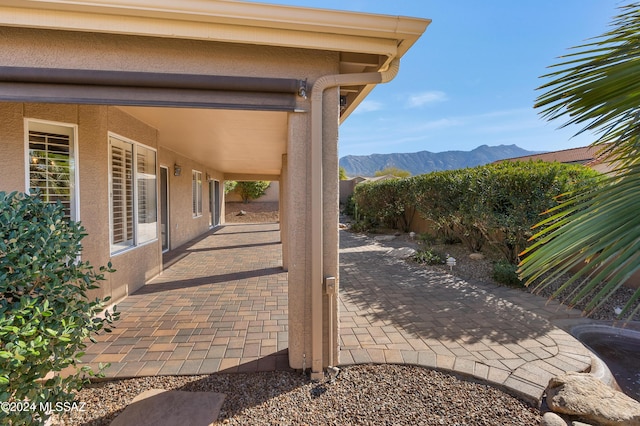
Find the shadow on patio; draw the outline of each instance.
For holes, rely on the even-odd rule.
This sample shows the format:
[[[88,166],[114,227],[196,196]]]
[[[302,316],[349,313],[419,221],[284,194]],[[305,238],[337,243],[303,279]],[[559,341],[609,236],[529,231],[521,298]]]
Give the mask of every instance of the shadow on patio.
[[[545,299],[520,290],[464,281],[442,272],[431,271],[416,267],[389,254],[391,249],[365,236],[341,231],[340,268],[340,365],[368,363],[387,363],[414,364],[451,371],[475,377],[507,388],[535,404],[539,399],[550,378],[568,371],[585,371],[591,364],[590,354],[579,342],[553,324],[554,318],[580,318],[580,311],[568,310],[557,302],[547,303]]]
[[[118,304],[121,317],[114,331],[97,337],[98,342],[87,347],[82,362],[95,366],[99,363],[112,363],[105,373],[107,378],[177,374],[184,375],[242,371],[264,371],[288,368],[288,330],[287,273],[282,270],[279,224],[275,223],[261,224],[231,224],[218,228],[171,252],[165,260],[164,273]]]

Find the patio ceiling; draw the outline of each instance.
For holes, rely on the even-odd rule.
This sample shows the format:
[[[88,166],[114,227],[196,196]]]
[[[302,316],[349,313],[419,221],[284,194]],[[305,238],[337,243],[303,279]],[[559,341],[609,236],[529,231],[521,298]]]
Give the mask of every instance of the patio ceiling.
[[[171,0],[4,0],[0,6],[0,26],[126,35],[131,36],[195,40],[335,52],[340,55],[339,74],[385,71],[392,60],[401,58],[424,32],[430,21],[426,19],[231,1],[223,0],[193,0],[177,2]],[[227,174],[280,175],[288,133],[288,115],[293,109],[266,110],[255,107],[263,101],[256,102],[249,110],[214,109],[202,109],[204,104],[183,102],[182,109],[173,104],[134,101],[137,95],[132,88],[125,88],[114,96],[108,87],[95,98],[113,97],[107,104],[120,106],[124,111],[158,129],[160,145],[201,162],[207,166]],[[340,122],[344,121],[371,91],[375,83],[340,88],[341,102]],[[86,90],[79,85],[73,94],[79,103],[93,103],[84,98]],[[25,85],[35,86],[33,81],[24,83],[7,82],[13,89],[28,90]],[[39,68],[43,64],[17,63],[10,62],[6,65]],[[31,100],[41,102],[66,102],[52,98],[48,100]],[[68,94],[69,86],[64,86],[64,95]],[[117,96],[129,97],[127,103]],[[36,87],[33,91],[37,94],[43,92]],[[100,89],[98,84],[92,91]]]
[[[209,167],[224,173],[262,175],[279,175],[282,167],[282,156],[286,151],[288,116],[286,112],[179,108],[126,106],[120,108],[124,111],[158,130],[159,144],[184,156],[195,159]]]

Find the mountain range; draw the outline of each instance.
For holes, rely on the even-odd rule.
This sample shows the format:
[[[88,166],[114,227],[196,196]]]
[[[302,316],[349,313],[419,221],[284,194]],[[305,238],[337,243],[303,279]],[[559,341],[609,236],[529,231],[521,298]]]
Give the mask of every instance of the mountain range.
[[[498,160],[541,153],[537,151],[529,151],[514,145],[502,145],[494,146],[482,145],[470,151],[448,151],[436,153],[425,151],[410,153],[375,154],[369,155],[348,155],[339,159],[339,165],[344,168],[348,176],[374,176],[375,172],[390,167],[394,167],[411,172],[412,176],[440,170],[446,170],[473,167],[493,162]]]

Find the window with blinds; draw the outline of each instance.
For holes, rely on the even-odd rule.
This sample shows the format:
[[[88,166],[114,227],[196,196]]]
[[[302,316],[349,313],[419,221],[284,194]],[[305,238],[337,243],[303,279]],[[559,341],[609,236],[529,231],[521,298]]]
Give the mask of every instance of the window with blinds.
[[[192,170],[192,207],[193,217],[197,217],[202,216],[202,173],[198,171]]]
[[[155,151],[131,141],[127,141],[111,136],[109,140],[110,147],[111,223],[111,252],[113,253],[157,239],[157,175],[156,171],[157,163]]]
[[[111,138],[110,140],[111,180],[111,201],[112,251],[117,251],[134,245],[133,209],[133,144]]]
[[[44,201],[52,203],[60,202],[63,206],[65,215],[69,220],[77,220],[76,207],[74,154],[73,127],[32,121],[27,123],[28,131],[29,193],[39,193]]]

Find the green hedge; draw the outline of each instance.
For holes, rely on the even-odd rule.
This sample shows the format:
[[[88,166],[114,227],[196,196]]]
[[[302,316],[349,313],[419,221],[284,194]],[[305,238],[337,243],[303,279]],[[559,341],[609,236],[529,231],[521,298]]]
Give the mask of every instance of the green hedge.
[[[25,425],[42,424],[47,418],[46,405],[73,401],[75,392],[85,381],[84,374],[96,374],[87,367],[80,369],[77,365],[88,338],[93,339],[92,335],[101,331],[110,331],[111,324],[120,314],[113,312],[102,312],[109,298],[89,300],[87,291],[98,288],[97,282],[104,279],[104,274],[112,271],[110,265],[97,271],[87,262],[80,260],[81,240],[86,234],[82,226],[65,218],[63,206],[42,201],[39,197],[15,193],[7,194],[0,191],[0,401],[15,404],[0,409],[0,424]],[[46,379],[47,373],[57,373],[71,366],[74,371],[63,377],[58,374]],[[101,312],[105,313],[103,317],[96,316]]]
[[[459,239],[473,251],[480,251],[486,243],[496,247],[510,263],[517,263],[519,254],[525,247],[532,234],[531,227],[540,221],[540,214],[558,204],[558,198],[571,191],[598,185],[601,180],[601,174],[583,166],[541,162],[506,162],[465,169],[435,172],[409,178],[361,184],[356,187],[354,197],[359,212],[371,222],[407,230],[415,211],[432,223],[444,240]]]
[[[354,188],[353,200],[357,207],[357,214],[373,225],[380,225],[396,229],[402,229],[407,233],[415,212],[415,197],[414,180],[410,178],[394,178],[381,181],[361,183]]]

